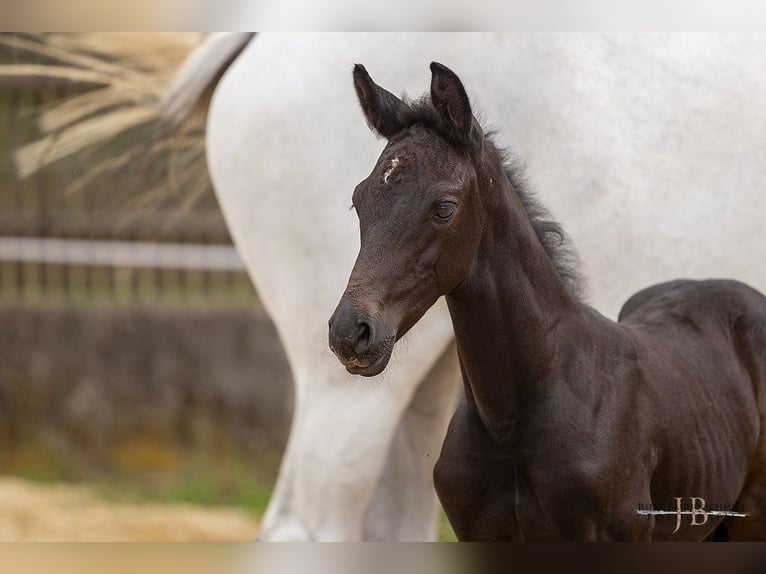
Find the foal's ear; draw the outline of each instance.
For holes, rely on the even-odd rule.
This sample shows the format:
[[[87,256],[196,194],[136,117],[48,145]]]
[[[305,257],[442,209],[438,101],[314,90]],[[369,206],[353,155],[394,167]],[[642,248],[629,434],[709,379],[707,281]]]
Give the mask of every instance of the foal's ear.
[[[354,84],[361,107],[371,128],[384,137],[389,138],[402,129],[406,124],[407,115],[410,110],[406,103],[391,93],[374,83],[364,66],[356,64],[353,71]]]
[[[432,62],[430,68],[432,73],[431,90],[431,99],[434,106],[449,127],[453,137],[468,147],[469,151],[476,153],[481,150],[483,139],[481,129],[472,112],[468,96],[463,85],[457,75],[447,67],[437,62]]]

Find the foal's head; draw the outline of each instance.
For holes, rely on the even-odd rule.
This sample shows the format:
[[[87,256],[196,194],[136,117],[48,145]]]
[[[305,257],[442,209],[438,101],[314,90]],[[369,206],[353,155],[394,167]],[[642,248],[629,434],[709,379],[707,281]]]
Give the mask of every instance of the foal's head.
[[[443,65],[433,62],[430,100],[409,104],[374,83],[363,66],[357,65],[354,70],[354,82],[361,106],[372,129],[389,141],[371,174],[357,186],[353,194],[353,205],[360,219],[361,248],[345,292],[330,322],[330,346],[349,372],[370,376],[380,374],[387,364],[395,342],[409,330],[438,299],[458,286],[467,275],[475,258],[482,233],[484,211],[478,197],[479,180],[486,175],[481,167],[485,144],[484,135],[472,112],[467,94],[458,77]]]

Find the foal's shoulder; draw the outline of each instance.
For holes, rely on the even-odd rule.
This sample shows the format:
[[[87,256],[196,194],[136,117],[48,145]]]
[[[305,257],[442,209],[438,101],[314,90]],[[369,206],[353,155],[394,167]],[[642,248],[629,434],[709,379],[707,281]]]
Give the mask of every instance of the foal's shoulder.
[[[717,311],[728,314],[737,315],[755,310],[766,312],[766,297],[755,289],[739,281],[727,279],[693,280],[681,279],[653,285],[638,292],[629,298],[620,311],[618,321],[630,320],[660,312],[665,313],[674,312],[686,314],[709,314]]]

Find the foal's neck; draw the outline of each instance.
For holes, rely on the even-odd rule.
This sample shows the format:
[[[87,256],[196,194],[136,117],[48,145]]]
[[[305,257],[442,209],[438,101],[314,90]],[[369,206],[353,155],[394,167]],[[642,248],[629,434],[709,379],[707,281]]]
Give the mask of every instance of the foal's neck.
[[[454,326],[468,400],[474,403],[486,427],[498,440],[508,436],[529,406],[543,392],[554,377],[558,328],[580,315],[584,306],[567,289],[536,234],[519,198],[505,173],[498,153],[492,149],[485,151],[484,165],[489,168],[480,170],[478,192],[486,203],[484,234],[471,273],[461,285],[446,296]]]

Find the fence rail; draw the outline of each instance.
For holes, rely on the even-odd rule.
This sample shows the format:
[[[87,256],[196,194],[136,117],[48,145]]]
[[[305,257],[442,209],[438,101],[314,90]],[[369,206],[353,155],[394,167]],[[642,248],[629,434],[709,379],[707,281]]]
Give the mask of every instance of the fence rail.
[[[0,261],[15,261],[47,264],[82,265],[167,269],[178,269],[202,271],[245,271],[244,265],[233,246],[113,241],[57,239],[14,237],[0,237]]]

